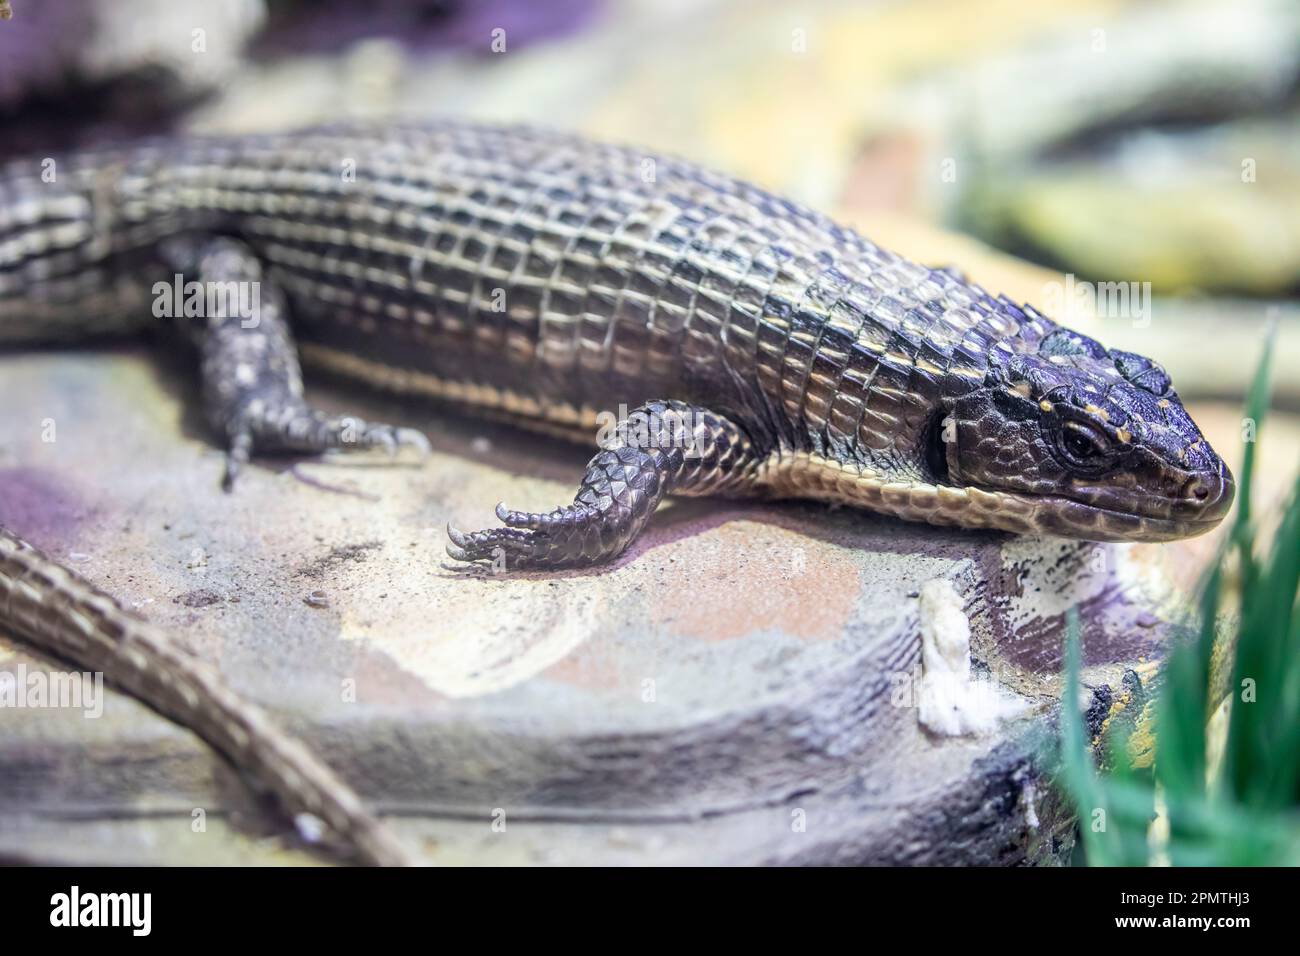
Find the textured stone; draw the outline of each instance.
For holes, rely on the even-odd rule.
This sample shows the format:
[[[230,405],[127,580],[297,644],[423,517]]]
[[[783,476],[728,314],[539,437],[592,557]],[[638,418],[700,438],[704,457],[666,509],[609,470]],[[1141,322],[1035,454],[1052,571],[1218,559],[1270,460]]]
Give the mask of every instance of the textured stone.
[[[305,738],[433,860],[568,862],[1013,862],[1054,858],[1065,825],[1042,781],[1035,748],[1052,737],[1064,609],[1084,608],[1088,682],[1117,686],[1125,669],[1160,652],[1166,610],[1160,549],[1033,540],[908,525],[851,509],[701,500],[670,502],[630,552],[607,570],[497,576],[444,567],[444,523],[474,524],[500,499],[516,507],[545,509],[569,498],[588,451],[456,416],[317,388],[312,396],[324,407],[427,429],[435,452],[423,466],[282,460],[251,468],[231,495],[219,491],[222,462],[193,411],[187,367],[137,350],[5,356],[0,372],[17,401],[0,420],[0,519],[176,633]],[[248,839],[268,827],[228,769],[188,735],[114,693],[98,720],[67,709],[1,711],[0,852],[23,859],[158,862],[282,859],[276,845]],[[951,579],[971,616],[974,670],[1025,701],[1028,713],[986,737],[932,738],[919,727],[910,693],[920,650],[916,594],[928,579]],[[17,644],[4,642],[0,667],[39,663]],[[234,824],[190,832],[195,808]]]

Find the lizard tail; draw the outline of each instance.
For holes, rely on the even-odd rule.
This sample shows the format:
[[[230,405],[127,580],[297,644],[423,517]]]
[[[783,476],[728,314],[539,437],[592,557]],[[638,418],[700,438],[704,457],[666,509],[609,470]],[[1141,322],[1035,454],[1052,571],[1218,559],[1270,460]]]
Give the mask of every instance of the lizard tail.
[[[0,528],[0,624],[42,651],[88,670],[103,673],[108,681],[158,712],[191,730],[243,770],[249,771],[273,793],[292,818],[307,813],[325,822],[346,843],[357,861],[372,865],[409,865],[413,862],[391,833],[366,810],[355,792],[298,740],[279,729],[265,711],[233,692],[214,668],[172,640],[159,629],[122,607],[117,601],[16,536]]]

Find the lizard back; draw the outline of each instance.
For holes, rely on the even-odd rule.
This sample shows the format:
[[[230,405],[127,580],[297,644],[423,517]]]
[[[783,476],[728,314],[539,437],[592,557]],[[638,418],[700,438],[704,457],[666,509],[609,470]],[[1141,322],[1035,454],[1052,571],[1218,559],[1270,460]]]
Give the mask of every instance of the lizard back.
[[[368,381],[572,425],[587,425],[594,413],[665,396],[722,408],[783,445],[920,472],[916,447],[939,398],[980,382],[994,348],[1009,354],[1040,339],[1053,323],[948,274],[909,262],[805,207],[690,163],[547,131],[448,122],[383,128],[328,128],[287,134],[169,140],[69,157],[62,181],[43,182],[37,164],[12,167],[0,185],[0,236],[0,342],[84,328],[93,307],[100,327],[134,328],[149,317],[147,285],[167,276],[152,254],[161,240],[188,232],[229,233],[251,244],[288,296],[304,360]]]

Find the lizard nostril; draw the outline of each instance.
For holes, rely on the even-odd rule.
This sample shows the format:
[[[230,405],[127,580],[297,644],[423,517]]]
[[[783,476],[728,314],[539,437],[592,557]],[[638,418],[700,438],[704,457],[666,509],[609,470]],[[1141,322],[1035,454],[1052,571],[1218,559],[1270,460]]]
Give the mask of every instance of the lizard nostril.
[[[1188,480],[1181,486],[1179,496],[1184,503],[1196,506],[1205,505],[1217,496],[1223,489],[1222,483],[1203,475]]]
[[[1228,512],[1233,501],[1235,488],[1232,475],[1222,466],[1218,474],[1207,472],[1188,479],[1180,487],[1179,494],[1171,504],[1174,515],[1204,522],[1218,521]]]

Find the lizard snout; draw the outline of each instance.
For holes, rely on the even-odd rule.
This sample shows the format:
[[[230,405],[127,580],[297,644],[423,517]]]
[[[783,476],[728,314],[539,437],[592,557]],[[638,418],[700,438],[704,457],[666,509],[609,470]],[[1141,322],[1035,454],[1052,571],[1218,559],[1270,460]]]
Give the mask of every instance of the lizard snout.
[[[1218,471],[1201,473],[1193,476],[1184,482],[1175,501],[1174,512],[1178,517],[1189,518],[1199,521],[1219,521],[1224,517],[1232,505],[1235,495],[1235,481],[1226,466],[1220,463]]]

